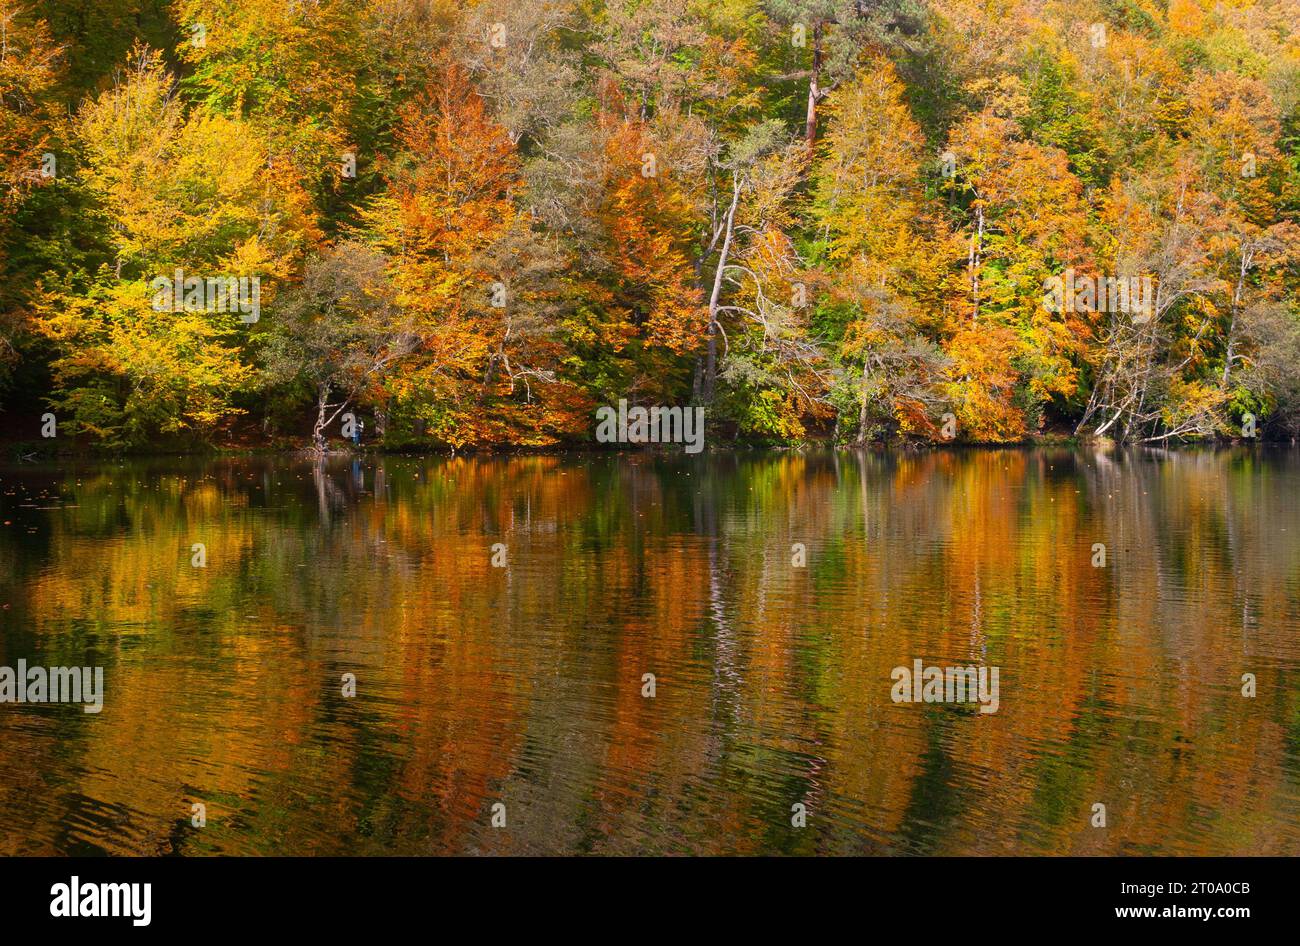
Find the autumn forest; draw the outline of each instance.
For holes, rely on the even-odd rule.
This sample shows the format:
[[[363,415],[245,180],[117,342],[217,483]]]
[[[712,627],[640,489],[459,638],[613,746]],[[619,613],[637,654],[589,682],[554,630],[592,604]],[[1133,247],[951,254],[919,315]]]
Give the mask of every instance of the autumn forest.
[[[362,419],[366,443],[397,449],[590,444],[597,408],[618,402],[704,407],[710,439],[749,444],[946,442],[997,443],[1072,437],[1141,442],[1293,437],[1300,429],[1300,2],[1284,0],[213,0],[0,0],[0,402],[10,439],[40,442],[43,418],[76,443],[107,450],[338,442],[344,418]]]

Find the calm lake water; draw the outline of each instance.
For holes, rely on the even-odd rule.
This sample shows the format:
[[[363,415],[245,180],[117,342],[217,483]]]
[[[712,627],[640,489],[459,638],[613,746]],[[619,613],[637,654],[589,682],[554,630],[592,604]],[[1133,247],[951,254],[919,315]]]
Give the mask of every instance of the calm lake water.
[[[106,695],[99,715],[68,704],[0,703],[0,854],[756,853],[823,854],[1300,854],[1300,451],[1259,448],[1228,451],[1011,450],[893,454],[846,452],[340,460],[319,467],[286,459],[162,460],[0,467],[0,666],[103,666]],[[923,664],[1000,667],[999,711],[984,715],[969,705],[892,702],[892,669]],[[192,826],[194,803],[206,805],[206,827]],[[806,828],[792,827],[794,804],[806,806]],[[1242,696],[1244,673],[1255,674],[1257,696]],[[1096,803],[1106,805],[1106,828],[1092,827]],[[1106,545],[1106,566],[1094,567],[1094,542]],[[206,567],[194,567],[194,543],[205,545]]]

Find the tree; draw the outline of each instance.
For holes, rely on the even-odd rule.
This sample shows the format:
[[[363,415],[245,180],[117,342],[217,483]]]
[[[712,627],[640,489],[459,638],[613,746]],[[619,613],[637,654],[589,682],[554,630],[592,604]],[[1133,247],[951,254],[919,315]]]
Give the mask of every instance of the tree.
[[[939,387],[945,362],[935,343],[943,327],[927,314],[925,285],[943,278],[931,263],[946,236],[937,221],[925,219],[922,174],[924,140],[903,99],[904,89],[891,62],[879,57],[866,61],[858,79],[839,88],[829,101],[829,123],[815,174],[813,214],[825,237],[826,259],[834,268],[830,276],[832,306],[848,306],[843,326],[839,331],[839,360],[849,371],[841,382],[845,412],[852,412],[860,444],[875,434],[898,431],[937,434],[933,420],[944,400]]]
[[[547,282],[557,267],[545,244],[535,239],[516,202],[522,188],[518,157],[507,131],[492,119],[461,65],[446,65],[435,84],[402,107],[398,129],[399,153],[386,172],[388,187],[365,207],[363,237],[388,256],[397,302],[419,327],[422,342],[416,358],[406,360],[404,371],[386,380],[385,390],[396,408],[455,446],[518,437],[530,442],[546,438],[545,428],[572,428],[569,406],[552,413],[536,391],[560,383],[555,374],[554,315],[549,306]],[[568,393],[560,391],[558,401],[568,401]]]
[[[388,260],[381,253],[357,242],[343,242],[308,263],[302,285],[289,293],[280,310],[265,350],[265,378],[270,385],[303,384],[314,399],[313,447],[319,454],[326,451],[326,431],[341,414],[381,388],[386,377],[401,366],[403,360],[418,351],[424,339],[418,322],[397,304],[395,289],[388,278]]]
[[[158,53],[137,47],[115,86],[81,108],[71,129],[82,159],[75,181],[108,220],[106,254],[109,261],[95,271],[55,274],[37,297],[37,327],[59,352],[52,367],[59,390],[51,402],[74,415],[78,428],[116,446],[138,445],[157,435],[203,435],[240,412],[233,401],[254,376],[247,352],[248,325],[261,314],[246,304],[269,305],[274,297],[273,281],[286,274],[311,230],[303,195],[291,177],[266,171],[268,148],[247,124],[202,112],[187,116]],[[199,298],[171,294],[161,300],[156,280],[170,284],[177,270],[198,284]],[[207,280],[231,278],[247,293],[240,311],[229,294],[207,297]]]
[[[948,387],[964,432],[975,439],[999,441],[1019,438],[1050,398],[1071,396],[1077,386],[1077,365],[1088,323],[1067,308],[1057,312],[1042,306],[1043,288],[1051,276],[1085,262],[1086,217],[1079,180],[1070,172],[1064,152],[1023,140],[1018,125],[987,110],[965,119],[947,139],[953,174],[945,180],[945,190],[955,198],[954,218],[965,245],[964,278],[952,299],[955,322],[947,350],[953,362]]]
[[[54,111],[52,97],[63,49],[55,45],[45,20],[35,19],[27,6],[11,0],[0,0],[0,266],[4,266],[10,256],[17,211],[35,188],[52,184],[57,174],[57,155],[52,150]],[[26,330],[25,320],[15,311],[26,302],[27,280],[4,280],[0,288],[0,365],[7,367],[19,358],[15,337]]]

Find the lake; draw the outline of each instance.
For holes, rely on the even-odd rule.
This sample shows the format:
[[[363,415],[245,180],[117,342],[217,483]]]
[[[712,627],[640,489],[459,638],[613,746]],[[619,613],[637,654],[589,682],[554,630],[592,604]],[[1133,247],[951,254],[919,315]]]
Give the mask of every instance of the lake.
[[[882,453],[846,451],[333,459],[319,465],[291,458],[175,459],[6,464],[0,472],[0,666],[102,667],[102,712],[69,703],[0,702],[0,852],[7,854],[1300,854],[1300,450],[1257,447],[1216,450],[1013,449]],[[996,713],[965,702],[895,702],[895,670],[920,666],[999,668]]]

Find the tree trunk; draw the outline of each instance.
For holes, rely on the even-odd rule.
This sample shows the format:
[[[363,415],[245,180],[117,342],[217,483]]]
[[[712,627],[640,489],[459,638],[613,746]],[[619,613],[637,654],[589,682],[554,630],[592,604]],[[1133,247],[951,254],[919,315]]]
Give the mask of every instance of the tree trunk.
[[[868,384],[870,377],[870,360],[864,357],[864,361],[862,377],[862,384],[858,439],[859,445],[865,445],[867,438],[868,406]]]
[[[319,454],[324,454],[326,446],[324,432],[327,422],[326,412],[328,406],[329,384],[322,384],[318,386],[317,405],[317,415],[313,431],[313,449]]]
[[[817,110],[817,102],[820,96],[819,80],[822,61],[822,34],[823,26],[820,21],[814,25],[813,34],[813,60],[809,82],[809,86],[805,134],[807,143],[810,148],[814,146],[816,138]]]
[[[1251,265],[1253,254],[1243,241],[1241,249],[1241,255],[1239,269],[1239,276],[1232,299],[1230,323],[1226,335],[1225,360],[1221,383],[1222,389],[1226,390],[1229,385],[1232,363],[1234,359],[1235,338],[1239,312],[1243,298],[1245,277]]]
[[[712,401],[716,381],[717,361],[717,317],[724,274],[734,234],[734,222],[739,200],[741,185],[739,177],[733,173],[733,196],[724,222],[725,232],[714,277],[709,306],[709,320],[707,330],[708,337],[706,361],[703,383],[702,399],[706,404]]]

